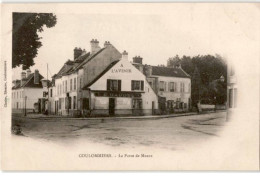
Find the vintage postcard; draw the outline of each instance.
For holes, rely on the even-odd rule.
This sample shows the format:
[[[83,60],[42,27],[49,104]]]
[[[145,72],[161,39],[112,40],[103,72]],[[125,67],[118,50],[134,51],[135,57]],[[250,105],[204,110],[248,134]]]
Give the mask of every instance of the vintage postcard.
[[[2,4],[1,9],[1,155],[1,170],[70,170],[74,171],[81,170],[87,171],[92,170],[147,170],[151,171],[160,170],[259,170],[259,69],[260,47],[260,4],[218,3],[72,3],[63,4],[55,3],[47,4]]]

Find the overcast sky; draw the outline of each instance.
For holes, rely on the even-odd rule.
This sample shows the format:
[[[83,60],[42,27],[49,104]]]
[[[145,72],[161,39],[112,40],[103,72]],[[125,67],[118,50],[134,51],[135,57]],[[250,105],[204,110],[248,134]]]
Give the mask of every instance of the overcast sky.
[[[246,52],[241,55],[241,51],[253,52],[256,46],[256,42],[259,37],[259,23],[258,18],[260,8],[252,4],[236,5],[224,4],[163,4],[159,5],[151,4],[144,6],[135,6],[125,4],[117,7],[113,7],[113,12],[109,7],[103,8],[103,13],[84,13],[81,8],[81,13],[60,13],[54,12],[57,16],[57,24],[52,28],[45,28],[44,32],[40,33],[43,45],[39,50],[38,55],[35,59],[35,66],[31,67],[32,72],[37,68],[43,76],[46,76],[46,64],[49,63],[50,74],[54,76],[68,59],[73,59],[73,48],[80,47],[90,51],[90,40],[93,38],[98,39],[102,48],[105,41],[109,41],[121,52],[125,49],[129,54],[129,60],[132,61],[132,57],[139,55],[144,58],[143,63],[153,65],[166,64],[168,58],[177,55],[186,55],[191,56],[209,54],[219,54],[227,58],[232,58],[247,57]],[[20,78],[21,69],[17,68],[13,70],[13,78],[16,79]],[[245,42],[247,47],[245,49]]]

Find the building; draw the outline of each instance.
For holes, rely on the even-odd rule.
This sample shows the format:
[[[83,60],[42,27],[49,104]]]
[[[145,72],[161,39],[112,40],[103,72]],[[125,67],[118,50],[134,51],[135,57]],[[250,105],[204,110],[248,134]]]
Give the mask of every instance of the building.
[[[227,108],[229,109],[233,109],[237,107],[237,78],[235,72],[235,68],[229,60],[229,62],[227,66]]]
[[[12,112],[15,113],[25,113],[25,108],[27,112],[34,112],[39,110],[38,107],[38,98],[42,98],[44,89],[40,80],[44,78],[43,77],[39,72],[37,68],[33,74],[29,69],[25,72],[26,71],[21,72],[21,79],[19,80],[15,80],[13,81],[12,94]]]
[[[156,66],[144,65],[142,62],[143,58],[137,56],[133,58],[133,65],[142,72],[146,76],[148,81],[152,88],[159,98],[159,109],[165,113],[169,113],[187,111],[191,108],[191,79],[190,75],[185,72],[181,67],[182,66],[172,68],[168,67]]]
[[[59,72],[52,77],[52,85],[49,89],[49,110],[51,114],[65,115],[74,116],[88,116],[86,109],[85,94],[82,88],[88,84],[96,78],[101,73],[112,63],[119,60],[122,56],[121,54],[110,42],[106,41],[103,48],[99,47],[99,42],[95,39],[90,40],[90,52],[86,52],[86,51],[79,48],[74,49],[74,60],[68,60],[60,70]]]
[[[83,90],[86,91],[85,97],[86,107],[90,114],[96,116],[107,115],[111,116],[118,115],[151,115],[157,113],[158,109],[158,100],[157,96],[147,81],[146,76],[133,66],[128,60],[128,53],[124,51],[122,55],[122,59],[113,62],[105,69],[93,80],[83,87]]]

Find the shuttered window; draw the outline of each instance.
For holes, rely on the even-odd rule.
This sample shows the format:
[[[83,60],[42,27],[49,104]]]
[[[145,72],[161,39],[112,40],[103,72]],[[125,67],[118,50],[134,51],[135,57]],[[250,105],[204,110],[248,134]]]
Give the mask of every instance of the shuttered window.
[[[136,90],[143,91],[144,89],[144,81],[138,80],[132,80],[131,83],[131,90]]]
[[[121,91],[121,80],[107,79],[107,90],[110,91]]]

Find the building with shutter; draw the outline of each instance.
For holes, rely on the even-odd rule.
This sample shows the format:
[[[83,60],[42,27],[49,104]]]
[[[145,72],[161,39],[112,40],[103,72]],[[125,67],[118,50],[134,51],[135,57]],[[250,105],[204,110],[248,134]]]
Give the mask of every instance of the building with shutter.
[[[120,60],[112,62],[109,66],[94,79],[82,88],[87,91],[87,95],[86,104],[89,107],[88,112],[93,116],[98,116],[107,115],[111,116],[118,115],[151,115],[157,113],[158,109],[158,100],[157,96],[147,81],[146,76],[133,66],[128,60],[128,54],[124,51]]]
[[[82,89],[83,87],[91,82],[99,75],[112,63],[119,60],[122,56],[121,54],[110,42],[106,41],[102,49],[99,45],[99,41],[93,38],[90,42],[90,52],[80,48],[74,48],[74,60],[68,60],[59,71],[59,72],[52,77],[52,85],[49,89],[49,113],[54,114],[65,116],[90,116],[88,109],[89,109],[88,95],[88,91]]]
[[[29,69],[21,72],[21,79],[19,80],[15,80],[13,81],[12,94],[12,113],[24,113],[26,108],[27,113],[28,112],[33,112],[38,111],[38,99],[43,97],[43,93],[44,91],[41,80],[43,79],[43,77],[39,72],[37,68],[33,74]]]
[[[133,58],[133,65],[142,72],[146,76],[149,83],[154,91],[158,95],[159,103],[159,109],[163,112],[174,113],[172,112],[188,111],[191,106],[191,79],[190,75],[185,72],[181,67],[182,66],[176,67],[165,67],[159,66],[143,65],[141,56],[137,56]]]

